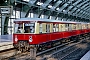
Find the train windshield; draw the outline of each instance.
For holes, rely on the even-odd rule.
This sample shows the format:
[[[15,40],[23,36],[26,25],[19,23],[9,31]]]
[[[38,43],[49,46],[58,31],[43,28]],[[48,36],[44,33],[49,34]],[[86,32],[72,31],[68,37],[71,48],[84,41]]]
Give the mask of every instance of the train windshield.
[[[35,31],[35,23],[26,23],[22,24],[24,23],[21,24],[17,23],[19,24],[14,24],[14,33],[34,33]]]
[[[23,33],[34,33],[35,31],[35,23],[26,23],[25,22],[24,27],[25,32]]]

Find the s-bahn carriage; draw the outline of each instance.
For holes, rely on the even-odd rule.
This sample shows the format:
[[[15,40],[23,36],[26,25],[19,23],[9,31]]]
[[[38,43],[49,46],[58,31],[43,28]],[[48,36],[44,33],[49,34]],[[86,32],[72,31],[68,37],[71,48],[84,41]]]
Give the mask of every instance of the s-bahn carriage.
[[[90,24],[84,23],[83,24],[78,22],[71,22],[55,20],[44,19],[36,18],[20,18],[22,19],[18,19],[14,21],[14,26],[13,41],[14,47],[20,50],[22,49],[27,50],[31,47],[34,47],[38,49],[42,49],[43,46],[43,48],[55,46],[62,43],[64,41],[66,41],[66,38],[69,42],[68,38],[70,38],[74,37],[74,38],[78,35],[79,35],[90,32]],[[83,26],[84,24],[84,28]]]

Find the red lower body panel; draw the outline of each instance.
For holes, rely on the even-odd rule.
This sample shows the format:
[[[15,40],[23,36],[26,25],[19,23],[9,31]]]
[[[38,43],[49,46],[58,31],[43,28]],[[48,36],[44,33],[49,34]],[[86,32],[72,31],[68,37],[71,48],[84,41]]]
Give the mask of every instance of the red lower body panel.
[[[16,44],[18,42],[15,42],[15,37],[17,37],[18,41],[22,41],[23,39],[23,41],[27,41],[31,44],[40,44],[52,41],[58,40],[63,38],[67,38],[72,36],[76,36],[77,35],[86,33],[90,31],[90,30],[74,30],[72,31],[67,31],[59,32],[49,33],[35,34],[13,34],[13,43]],[[32,42],[29,42],[30,36],[32,36]]]

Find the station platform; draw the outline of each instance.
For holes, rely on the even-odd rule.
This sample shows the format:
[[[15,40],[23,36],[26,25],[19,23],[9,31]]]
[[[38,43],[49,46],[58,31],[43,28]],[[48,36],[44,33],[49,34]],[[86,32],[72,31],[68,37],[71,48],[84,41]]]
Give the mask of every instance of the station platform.
[[[90,50],[80,59],[81,60],[90,60]]]
[[[0,35],[0,51],[2,51],[8,49],[13,48],[12,35]]]

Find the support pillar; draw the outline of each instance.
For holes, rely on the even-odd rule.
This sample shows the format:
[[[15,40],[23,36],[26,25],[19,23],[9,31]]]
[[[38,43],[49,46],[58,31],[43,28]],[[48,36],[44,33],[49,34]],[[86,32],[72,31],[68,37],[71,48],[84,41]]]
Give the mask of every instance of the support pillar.
[[[36,51],[37,51],[35,47],[31,47],[33,48],[30,48],[30,60],[36,60]]]

